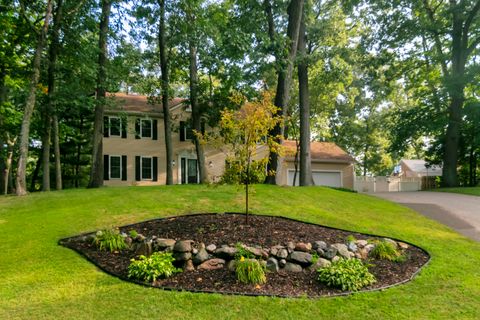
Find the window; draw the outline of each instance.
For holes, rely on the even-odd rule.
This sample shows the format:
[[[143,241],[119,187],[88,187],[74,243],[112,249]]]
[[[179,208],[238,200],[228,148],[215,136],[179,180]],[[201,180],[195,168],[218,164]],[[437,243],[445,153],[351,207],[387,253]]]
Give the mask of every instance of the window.
[[[193,129],[192,131],[191,125],[189,121],[180,121],[180,141],[193,140],[194,138]]]
[[[150,119],[142,119],[140,122],[140,127],[141,125],[140,131],[142,139],[143,138],[151,138],[152,136],[152,120]]]
[[[110,156],[110,179],[121,179],[122,163],[122,161],[121,156]]]
[[[112,136],[116,136],[121,137],[122,127],[121,119],[118,117],[109,117],[109,135]]]
[[[144,180],[152,180],[153,172],[152,174],[153,169],[152,162],[152,158],[150,157],[141,157],[141,179]]]

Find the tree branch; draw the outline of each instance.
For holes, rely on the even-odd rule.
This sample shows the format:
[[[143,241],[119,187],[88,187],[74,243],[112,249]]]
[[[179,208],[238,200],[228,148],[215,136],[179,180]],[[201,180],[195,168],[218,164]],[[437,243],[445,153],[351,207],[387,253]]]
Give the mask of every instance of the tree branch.
[[[445,60],[441,42],[438,29],[427,27],[427,30],[431,32],[433,36],[436,50],[437,50],[439,55],[440,55],[440,62],[442,70],[442,71],[446,77],[449,74],[447,64]],[[436,26],[437,22],[435,18],[435,12],[430,6],[428,2],[428,0],[423,0],[423,4],[431,23]]]
[[[468,33],[471,25],[475,17],[478,13],[480,10],[480,0],[477,0],[477,2],[468,16],[466,20],[464,25],[463,32],[464,37],[468,37]]]
[[[468,46],[466,53],[466,57],[468,57],[476,48],[480,43],[480,36],[477,36],[470,45],[471,46]]]

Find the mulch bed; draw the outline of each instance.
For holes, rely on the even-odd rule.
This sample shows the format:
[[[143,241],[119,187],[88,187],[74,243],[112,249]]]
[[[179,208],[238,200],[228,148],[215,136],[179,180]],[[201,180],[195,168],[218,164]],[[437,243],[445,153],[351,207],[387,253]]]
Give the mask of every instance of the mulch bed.
[[[289,242],[312,242],[322,240],[328,243],[344,243],[349,234],[360,240],[382,239],[381,237],[346,231],[298,221],[280,217],[249,215],[249,224],[245,225],[245,216],[240,214],[201,214],[197,215],[188,215],[147,221],[119,228],[126,233],[133,229],[148,237],[154,236],[179,240],[193,240],[197,243],[234,245],[239,242],[249,246],[257,245],[268,247],[280,244],[285,245]],[[217,270],[198,270],[179,273],[167,279],[163,279],[149,285],[166,289],[253,295],[269,295],[289,297],[317,297],[344,294],[339,290],[329,288],[316,281],[316,272],[288,273],[284,272],[267,273],[267,283],[260,286],[242,284],[236,280],[235,273],[225,268]],[[399,263],[373,259],[368,262],[372,265],[369,270],[378,279],[375,284],[361,289],[361,291],[380,289],[408,281],[429,261],[429,255],[423,250],[411,244],[406,251],[407,261]],[[135,256],[133,252],[126,250],[119,253],[113,253],[98,250],[88,242],[81,241],[82,235],[70,238],[62,239],[59,243],[80,253],[106,272],[127,280],[127,267]]]

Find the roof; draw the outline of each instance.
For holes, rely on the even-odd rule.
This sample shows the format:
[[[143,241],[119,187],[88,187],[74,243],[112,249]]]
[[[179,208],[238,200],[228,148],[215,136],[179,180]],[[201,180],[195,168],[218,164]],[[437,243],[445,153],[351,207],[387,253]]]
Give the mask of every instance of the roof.
[[[121,92],[116,93],[108,93],[108,97],[113,97],[117,103],[113,106],[107,107],[107,110],[113,110],[117,112],[120,111],[132,113],[163,113],[161,103],[152,104],[148,103],[147,96],[141,95],[132,94],[128,94]],[[176,107],[187,99],[181,98],[174,98],[169,101],[170,108]]]
[[[354,163],[354,159],[336,144],[332,142],[310,142],[311,157],[312,161],[336,162],[345,163]],[[292,140],[284,140],[282,144],[285,148],[287,158],[293,158],[295,153],[296,147],[296,142]]]
[[[442,174],[442,166],[440,165],[430,165],[427,170],[426,164],[427,166],[428,162],[424,160],[418,160],[416,159],[412,160],[406,159],[402,159],[401,162],[413,172],[418,174],[421,175],[425,175],[434,176],[441,176]]]

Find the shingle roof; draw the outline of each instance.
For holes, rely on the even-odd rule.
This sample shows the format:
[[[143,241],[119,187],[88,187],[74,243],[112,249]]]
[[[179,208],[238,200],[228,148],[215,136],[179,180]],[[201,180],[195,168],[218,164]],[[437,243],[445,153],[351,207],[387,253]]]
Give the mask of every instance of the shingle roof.
[[[142,95],[127,94],[119,92],[117,93],[109,93],[108,96],[113,97],[117,104],[107,107],[107,110],[116,111],[130,112],[149,113],[162,113],[162,108],[161,103],[152,104],[148,103],[147,97]],[[174,98],[169,101],[170,108],[174,107],[180,104],[186,100],[182,98]]]
[[[355,160],[348,154],[342,149],[333,142],[310,142],[311,157],[312,161],[326,161],[348,163],[353,163]],[[284,140],[283,145],[285,148],[287,158],[293,158],[295,153],[296,143],[292,140]]]
[[[402,159],[401,162],[403,162],[411,171],[421,175],[427,175],[427,173],[431,176],[441,176],[442,174],[442,166],[440,165],[431,165],[427,170],[426,164],[428,163],[424,160],[420,160],[416,159],[412,160],[406,159]]]

